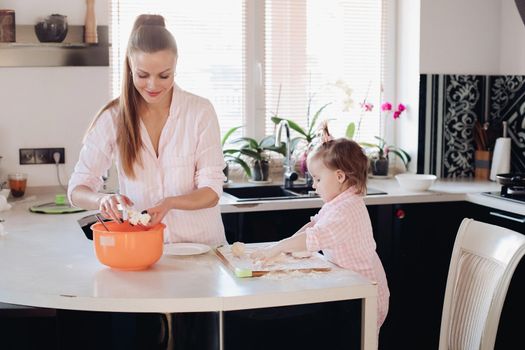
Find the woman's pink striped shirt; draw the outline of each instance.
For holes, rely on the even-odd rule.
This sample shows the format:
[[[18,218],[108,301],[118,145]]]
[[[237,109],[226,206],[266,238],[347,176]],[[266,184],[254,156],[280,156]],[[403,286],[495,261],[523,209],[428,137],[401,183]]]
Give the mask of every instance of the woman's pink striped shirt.
[[[214,108],[208,100],[185,91],[174,85],[169,115],[160,137],[157,157],[144,124],[141,121],[140,130],[144,146],[139,154],[143,163],[143,168],[135,167],[136,179],[130,179],[123,173],[116,144],[116,108],[111,108],[103,113],[87,136],[69,183],[68,195],[71,200],[71,190],[80,185],[84,185],[98,192],[103,184],[102,177],[115,161],[117,169],[120,193],[127,195],[135,204],[136,209],[143,210],[153,206],[165,197],[187,194],[199,188],[208,187],[215,191],[220,198],[222,193],[224,160],[220,140],[220,132],[217,118]],[[163,220],[167,227],[165,234],[165,242],[196,242],[211,245],[218,245],[226,242],[219,205],[210,208],[195,210],[170,210]]]

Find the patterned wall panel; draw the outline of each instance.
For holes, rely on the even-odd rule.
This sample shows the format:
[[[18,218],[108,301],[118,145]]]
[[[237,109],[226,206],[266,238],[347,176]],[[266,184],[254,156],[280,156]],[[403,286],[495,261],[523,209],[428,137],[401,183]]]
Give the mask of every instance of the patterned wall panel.
[[[511,170],[517,172],[525,173],[525,76],[491,76],[489,79],[490,96],[489,121],[500,124],[506,120],[508,124],[508,137],[512,139],[511,158]]]
[[[474,175],[474,157],[475,147],[473,129],[475,121],[479,120],[482,124],[486,122],[492,129],[500,131],[501,123],[507,120],[509,127],[509,136],[512,140],[512,160],[511,171],[525,172],[525,77],[521,76],[440,75],[420,75],[420,92],[418,173],[432,173],[440,177],[450,178],[459,177],[470,177]]]

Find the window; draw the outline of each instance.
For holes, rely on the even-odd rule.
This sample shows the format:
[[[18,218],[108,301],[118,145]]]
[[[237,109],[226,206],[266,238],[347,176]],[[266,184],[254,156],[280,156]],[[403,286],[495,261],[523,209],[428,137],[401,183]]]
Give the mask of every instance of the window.
[[[352,121],[358,123],[362,116],[359,140],[370,140],[375,135],[382,134],[379,109],[385,72],[384,65],[386,60],[384,46],[387,18],[384,8],[386,0],[197,0],[190,1],[134,0],[113,0],[111,9],[112,65],[113,94],[117,97],[120,87],[120,72],[131,27],[137,15],[143,13],[160,13],[166,18],[168,28],[175,36],[180,52],[176,81],[182,88],[210,99],[216,108],[222,133],[234,126],[245,125],[243,133],[260,138],[275,131],[271,118],[277,111],[280,117],[291,119],[306,127],[309,100],[311,115],[324,104],[330,103],[321,115],[321,119],[330,119],[330,128],[336,136],[342,136],[347,124]],[[346,96],[334,84],[338,81],[346,83],[352,90],[353,107],[350,111],[343,111],[342,99]],[[360,104],[365,99],[374,105],[373,112],[361,113]]]

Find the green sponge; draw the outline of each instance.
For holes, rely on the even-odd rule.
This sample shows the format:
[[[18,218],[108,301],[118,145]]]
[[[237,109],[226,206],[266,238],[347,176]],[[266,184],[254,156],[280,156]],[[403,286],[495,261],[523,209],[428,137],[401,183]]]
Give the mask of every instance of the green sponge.
[[[65,205],[66,203],[66,196],[63,194],[59,194],[55,195],[55,204],[58,205]]]
[[[252,270],[243,268],[237,268],[239,267],[235,268],[235,275],[238,277],[243,278],[248,277],[252,277]]]

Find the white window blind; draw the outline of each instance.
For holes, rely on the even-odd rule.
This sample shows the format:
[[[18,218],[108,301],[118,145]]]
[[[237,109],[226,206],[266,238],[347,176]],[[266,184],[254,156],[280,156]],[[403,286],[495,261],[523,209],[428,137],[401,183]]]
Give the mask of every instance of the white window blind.
[[[307,124],[308,101],[311,100],[310,119],[321,106],[330,103],[319,119],[332,119],[329,123],[331,131],[337,136],[342,136],[349,122],[354,121],[357,125],[362,117],[359,139],[369,140],[380,133],[379,127],[382,63],[384,56],[381,43],[382,23],[383,17],[381,0],[265,0],[265,74],[266,133],[273,133],[274,125],[270,119],[278,109],[279,117],[291,119],[304,128]],[[353,105],[351,111],[345,111],[342,102],[345,96],[340,88],[334,87],[337,81],[343,82],[352,89]],[[366,100],[374,105],[372,112],[361,113],[360,103]]]
[[[121,74],[128,40],[135,18],[141,14],[160,14],[165,18],[167,27],[175,37],[179,52],[177,67],[176,83],[185,90],[210,99],[216,110],[223,135],[231,127],[243,124],[244,106],[244,72],[245,68],[244,55],[244,0],[189,0],[111,0],[110,22],[112,43],[111,54],[111,73],[113,97],[120,96]]]
[[[385,77],[385,33],[388,22],[384,5],[388,0],[174,0],[111,0],[110,32],[112,41],[111,58],[112,90],[115,97],[120,94],[121,72],[127,41],[136,16],[143,13],[160,14],[165,17],[168,29],[174,34],[179,50],[176,81],[182,88],[210,99],[215,106],[223,134],[231,127],[241,125],[256,125],[241,131],[249,136],[262,136],[274,133],[274,125],[270,119],[277,110],[280,117],[294,120],[306,128],[308,101],[311,100],[310,112],[311,116],[324,104],[330,103],[319,119],[330,119],[330,129],[337,136],[342,136],[349,122],[358,123],[362,117],[359,140],[373,140],[373,135],[382,135],[384,126],[379,123],[382,84]],[[352,109],[345,112],[342,101],[345,97],[341,89],[334,86],[337,81],[346,83],[352,90]],[[365,99],[374,105],[373,112],[362,113],[360,104]],[[256,105],[250,102],[254,98],[262,102]],[[246,10],[255,7],[255,12]]]

